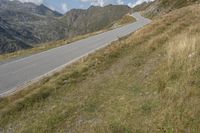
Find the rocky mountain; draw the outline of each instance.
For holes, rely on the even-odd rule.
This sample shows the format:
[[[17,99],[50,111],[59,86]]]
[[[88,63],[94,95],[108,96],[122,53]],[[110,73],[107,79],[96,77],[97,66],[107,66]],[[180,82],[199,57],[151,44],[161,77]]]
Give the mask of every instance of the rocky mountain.
[[[49,21],[47,20],[56,20],[55,17],[58,17],[63,15],[59,13],[51,10],[43,5],[38,6],[32,3],[22,3],[18,1],[16,1],[0,0],[0,38],[1,36],[0,43],[0,53],[5,53],[28,48],[31,48],[33,44],[35,44],[39,43],[43,41],[37,30],[40,29],[41,24],[43,25]]]
[[[41,15],[50,16],[61,16],[63,15],[59,13],[48,8],[42,4],[40,5],[39,6],[32,3],[21,3],[21,2],[16,0],[12,1],[6,0],[0,0],[0,7],[1,11],[6,11],[15,12],[13,11],[18,12],[29,13]]]
[[[68,27],[69,33],[71,33],[67,36],[74,36],[74,34],[82,34],[87,33],[93,31],[99,30],[110,25],[111,25],[112,22],[118,20],[130,11],[130,9],[128,6],[122,5],[107,5],[109,6],[102,7],[98,7],[92,6],[86,10],[76,9],[74,9],[69,12],[64,16],[61,18],[62,22],[66,22]]]
[[[0,0],[0,38],[1,36],[0,43],[0,53],[4,53],[11,52],[18,50],[32,47],[37,44],[49,41],[55,40],[72,37],[78,35],[96,31],[104,28],[108,26],[113,22],[119,19],[129,12],[130,8],[127,6],[119,5],[121,6],[114,5],[110,5],[103,7],[99,7],[93,6],[85,10],[79,9],[73,9],[65,14],[63,15],[57,12],[50,9],[44,5],[36,5],[32,3],[22,3],[18,1]]]
[[[14,52],[12,51],[28,48],[32,47],[25,42],[23,41],[29,38],[27,35],[27,38],[23,35],[14,29],[13,30],[12,26],[0,17],[0,43],[1,41],[0,46],[0,52],[4,52],[2,51],[5,50],[8,52]]]

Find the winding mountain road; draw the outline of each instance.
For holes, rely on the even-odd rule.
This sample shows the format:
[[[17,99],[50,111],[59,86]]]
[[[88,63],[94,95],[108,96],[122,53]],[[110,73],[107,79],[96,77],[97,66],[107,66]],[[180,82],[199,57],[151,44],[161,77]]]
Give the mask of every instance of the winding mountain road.
[[[145,25],[150,23],[152,21],[148,19],[141,16],[140,13],[135,13],[131,15],[137,20],[137,21],[131,24],[100,34],[81,40],[72,43],[67,45],[56,48],[40,53],[20,59],[3,64],[0,65],[0,97],[6,96],[14,92],[23,86],[38,80],[45,76],[50,75],[54,72],[60,70],[69,64],[95,51],[108,45],[112,42],[137,30]]]

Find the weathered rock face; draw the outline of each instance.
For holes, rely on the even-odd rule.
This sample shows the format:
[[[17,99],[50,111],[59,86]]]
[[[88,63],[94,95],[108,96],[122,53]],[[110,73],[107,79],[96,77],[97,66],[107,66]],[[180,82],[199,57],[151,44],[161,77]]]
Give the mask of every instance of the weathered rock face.
[[[24,40],[28,39],[32,36],[31,35],[29,36],[25,36],[20,33],[14,29],[12,29],[12,26],[5,21],[1,19],[1,16],[0,19],[0,53],[9,52],[11,52],[22,49],[30,48],[32,46],[29,46]],[[32,37],[31,40],[33,39]]]
[[[128,6],[119,6],[109,5],[105,7],[95,7],[93,6],[86,10],[74,9],[63,15],[46,7],[47,6],[41,5],[39,6],[32,3],[22,3],[18,1],[0,0],[0,38],[1,36],[0,43],[0,53],[4,53],[11,52],[21,49],[29,48],[39,43],[66,38],[99,30],[108,26],[113,22],[119,19],[131,10]]]

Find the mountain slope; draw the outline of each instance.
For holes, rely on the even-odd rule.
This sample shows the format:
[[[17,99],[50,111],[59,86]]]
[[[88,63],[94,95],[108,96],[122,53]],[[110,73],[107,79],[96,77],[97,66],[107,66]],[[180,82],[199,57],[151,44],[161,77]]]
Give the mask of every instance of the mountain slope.
[[[15,51],[23,49],[31,48],[33,44],[41,42],[42,40],[39,35],[35,34],[33,29],[36,27],[33,25],[40,25],[36,23],[44,23],[47,21],[46,17],[47,15],[49,19],[55,20],[54,17],[57,17],[62,15],[58,13],[53,11],[42,5],[38,6],[34,4],[30,3],[22,3],[18,1],[14,1],[2,0],[0,2],[0,26],[1,30],[0,49],[0,53],[14,52]]]
[[[82,133],[105,132],[122,133],[127,132],[131,133],[140,132],[160,133],[167,132],[193,132],[195,133],[200,131],[200,89],[200,48],[199,44],[200,38],[200,8],[198,4],[193,6],[185,7],[171,12],[159,18],[155,18],[152,23],[132,34],[115,42],[110,46],[68,67],[61,72],[43,80],[29,87],[25,90],[13,96],[3,99],[0,103],[0,126],[7,131],[24,132],[71,132]]]
[[[144,12],[145,15],[149,17],[154,17],[158,15],[162,15],[167,13],[175,9],[177,9],[190,5],[196,4],[200,4],[200,0],[156,0],[153,2],[149,4],[151,5],[148,5],[148,7]]]
[[[143,3],[138,5],[133,8],[132,7],[132,12],[138,12],[143,11],[149,7],[152,3],[153,2],[143,2]]]
[[[12,52],[18,50],[30,48],[32,47],[26,43],[25,40],[29,40],[27,39],[33,40],[33,37],[30,33],[29,36],[23,35],[19,32],[14,29],[12,29],[12,26],[8,23],[5,21],[0,17],[0,43],[1,41],[0,46],[0,53],[8,52]],[[27,30],[26,32],[28,32]],[[35,41],[37,41],[36,39]]]
[[[26,44],[33,47],[35,45],[39,43],[45,42],[67,38],[92,32],[105,28],[113,22],[119,19],[130,11],[130,8],[127,6],[119,6],[109,5],[105,7],[92,7],[86,10],[82,10],[76,9],[69,11],[66,15],[62,15],[57,12],[51,10],[43,5],[38,6],[32,3],[22,3],[18,1],[0,0],[0,16],[2,20],[9,24],[6,32],[4,34],[16,31],[21,35],[15,37],[15,34],[10,34],[3,37],[5,38],[1,40],[0,44],[5,46],[1,47],[7,49],[0,49],[0,53],[4,53],[21,49],[16,45],[21,45],[18,40],[22,41]],[[1,23],[0,27],[5,27],[3,23]],[[13,35],[11,38],[7,36]],[[9,47],[14,45],[17,47]],[[7,31],[10,29],[12,29],[12,31]],[[12,41],[12,44],[9,43]]]
[[[48,8],[42,4],[40,5],[39,6],[32,3],[21,3],[21,2],[16,0],[12,1],[6,0],[0,0],[0,7],[1,11],[6,11],[4,10],[8,11],[19,12],[28,13],[41,15],[48,16],[61,16],[63,15],[59,13]]]
[[[106,27],[110,25],[115,21],[120,19],[121,18],[130,11],[130,8],[128,6],[118,5],[112,6],[114,5],[110,5],[103,7],[99,7],[91,6],[89,9],[85,10],[75,9],[70,11],[61,19],[62,21],[67,23],[69,28],[69,33],[71,33],[72,35],[76,33],[80,34],[87,33],[92,31],[96,31]],[[71,36],[70,34],[68,35]]]

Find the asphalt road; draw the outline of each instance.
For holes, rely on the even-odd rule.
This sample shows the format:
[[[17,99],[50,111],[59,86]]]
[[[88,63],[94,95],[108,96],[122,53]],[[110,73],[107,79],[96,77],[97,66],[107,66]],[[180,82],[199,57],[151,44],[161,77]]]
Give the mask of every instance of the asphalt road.
[[[151,22],[150,20],[143,17],[138,13],[135,13],[131,15],[137,19],[137,21],[136,22],[110,31],[106,32],[78,41],[72,43],[67,45],[56,48],[37,54],[0,65],[0,96],[4,96],[15,91],[26,84],[30,83],[30,81],[35,81],[40,79],[45,75],[50,74],[79,59],[89,54],[90,53],[94,52],[98,49],[102,48],[106,46],[112,42],[137,30],[147,24]]]

